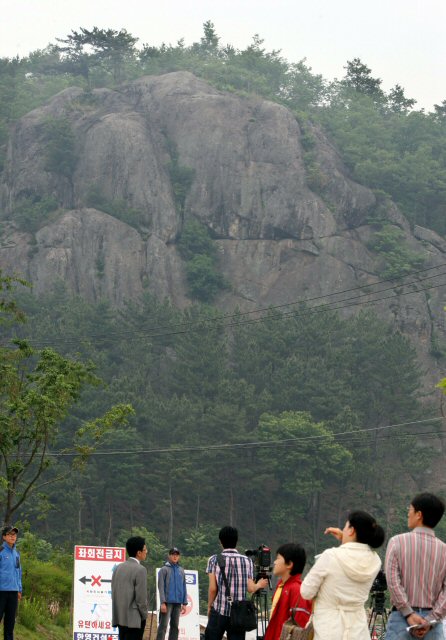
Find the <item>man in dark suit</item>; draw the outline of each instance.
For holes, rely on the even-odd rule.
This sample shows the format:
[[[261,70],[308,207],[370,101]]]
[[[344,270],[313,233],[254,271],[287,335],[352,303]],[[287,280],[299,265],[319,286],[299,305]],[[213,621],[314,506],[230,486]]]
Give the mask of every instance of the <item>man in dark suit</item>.
[[[112,625],[119,628],[119,640],[142,640],[148,611],[147,582],[147,570],[139,563],[147,557],[147,549],[144,538],[137,535],[128,539],[126,543],[126,549],[129,557],[127,561],[117,565],[112,576]]]

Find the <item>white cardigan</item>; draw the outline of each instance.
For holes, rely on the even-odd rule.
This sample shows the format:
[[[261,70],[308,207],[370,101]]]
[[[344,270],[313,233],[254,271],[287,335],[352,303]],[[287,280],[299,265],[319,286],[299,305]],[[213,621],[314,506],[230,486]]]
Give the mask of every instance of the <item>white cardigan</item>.
[[[322,553],[302,583],[301,594],[304,599],[315,599],[313,621],[315,635],[313,640],[370,640],[366,615],[364,605],[368,598],[371,586],[381,566],[381,559],[368,545],[350,541],[336,548],[328,549]]]

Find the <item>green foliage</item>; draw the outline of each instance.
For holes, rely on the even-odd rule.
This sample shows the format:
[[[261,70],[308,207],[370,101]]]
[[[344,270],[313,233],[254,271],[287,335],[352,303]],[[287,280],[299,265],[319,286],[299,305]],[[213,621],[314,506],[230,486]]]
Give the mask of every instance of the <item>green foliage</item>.
[[[53,547],[50,543],[34,534],[29,531],[25,531],[25,533],[21,535],[17,542],[17,545],[23,557],[44,561],[49,561],[53,553]]]
[[[42,623],[47,619],[47,614],[45,604],[41,599],[24,597],[20,604],[18,619],[23,626],[32,631],[36,631],[37,625]]]
[[[72,553],[66,554],[56,549],[48,542],[29,531],[25,531],[25,533],[20,535],[17,544],[20,550],[23,570],[23,582],[24,596],[19,607],[18,623],[31,630],[38,630],[42,632],[41,625],[47,625],[53,621],[58,627],[67,628],[70,622],[70,611],[73,574],[73,560]]]
[[[148,567],[159,566],[171,542],[182,548],[185,566],[205,565],[205,556],[217,549],[217,529],[232,518],[242,532],[248,547],[265,542],[272,545],[298,537],[310,549],[322,548],[325,539],[319,535],[325,523],[335,522],[353,502],[373,507],[377,493],[385,510],[407,486],[409,469],[413,483],[425,483],[427,466],[414,442],[413,427],[389,432],[368,432],[371,427],[418,419],[429,410],[418,403],[420,371],[415,352],[406,339],[371,314],[361,313],[345,321],[334,312],[315,313],[303,306],[287,317],[273,309],[261,322],[243,323],[244,316],[227,319],[209,305],[179,310],[148,295],[116,313],[105,304],[95,305],[68,296],[62,288],[53,294],[23,301],[33,320],[21,330],[25,338],[28,331],[38,343],[49,334],[69,359],[75,352],[93,357],[106,384],[98,396],[97,389],[86,389],[54,446],[61,450],[71,445],[80,422],[103,412],[110,403],[132,402],[136,411],[127,429],[117,429],[101,438],[103,456],[89,456],[79,474],[76,469],[59,484],[46,486],[50,508],[44,526],[32,504],[20,509],[18,515],[31,521],[34,532],[48,526],[52,541],[124,544],[130,533],[141,533],[144,523],[150,522]],[[49,470],[49,480],[62,471],[61,466]],[[291,503],[295,518],[287,518]]]
[[[380,275],[387,279],[395,279],[400,278],[422,267],[424,259],[423,255],[409,249],[405,243],[405,236],[403,232],[400,228],[390,225],[384,225],[381,231],[375,232],[368,245],[371,249],[382,255],[385,261],[385,265]]]
[[[41,197],[39,196],[25,198],[17,203],[12,214],[13,219],[23,231],[34,232],[43,226],[52,219],[54,214],[58,208],[57,200],[52,196]]]
[[[213,553],[218,536],[219,528],[213,525],[205,525],[203,524],[189,531],[183,532],[183,538],[179,543],[188,555],[209,556]]]
[[[184,260],[188,261],[198,255],[205,255],[211,258],[216,257],[216,248],[215,243],[212,239],[206,227],[195,219],[191,219],[186,222],[183,228],[181,235],[177,243],[178,250],[181,256]]]
[[[72,574],[59,566],[53,562],[44,562],[28,558],[23,563],[24,570],[23,577],[23,582],[24,592],[28,598],[40,601],[44,599],[48,602],[56,601],[64,606],[69,606],[71,600]]]
[[[4,521],[9,522],[12,516],[29,498],[38,489],[41,476],[47,474],[53,461],[49,454],[49,449],[56,441],[61,425],[72,407],[79,399],[82,389],[87,385],[99,385],[99,380],[92,372],[93,367],[91,363],[84,364],[77,359],[69,359],[50,348],[39,350],[33,349],[26,340],[15,340],[6,347],[0,347],[0,431],[1,435],[0,462],[3,478],[0,491],[4,504]],[[85,418],[73,432],[70,444],[73,466],[84,465],[90,454],[105,435],[117,425],[126,423],[126,416],[133,411],[129,405],[122,404],[114,406],[99,417]],[[10,290],[13,283],[10,278],[0,278],[0,290]],[[15,312],[14,306],[4,303],[4,309],[10,314]]]
[[[91,185],[88,190],[85,196],[85,206],[97,209],[106,213],[139,230],[142,227],[146,226],[143,214],[140,210],[132,207],[125,201],[120,199],[108,200],[104,195],[98,185]],[[101,263],[97,267],[100,273],[103,271]]]
[[[225,288],[225,281],[222,275],[215,270],[215,262],[210,256],[204,255],[196,255],[186,264],[186,274],[190,293],[193,298],[206,302],[213,300],[219,291]]]
[[[371,69],[366,66],[359,58],[355,58],[351,61],[348,61],[346,67],[346,74],[343,83],[346,87],[356,92],[369,96],[378,101],[384,100],[384,94],[380,87],[382,81],[379,79],[373,78],[371,74]]]
[[[217,271],[217,254],[215,244],[211,238],[206,227],[193,218],[185,224],[181,235],[178,241],[178,249],[181,255],[186,262],[186,274],[190,293],[193,298],[205,302],[213,301],[218,292],[228,287],[222,275]]]
[[[81,28],[78,32],[74,30],[63,39],[57,39],[63,46],[57,46],[56,51],[62,54],[61,70],[81,75],[89,82],[91,68],[102,65],[112,74],[114,82],[120,82],[122,78],[123,68],[127,59],[133,57],[135,50],[135,45],[138,39],[134,37],[124,29],[118,31],[111,29],[100,29],[96,26],[91,30]]]
[[[329,178],[323,171],[315,159],[313,151],[308,151],[304,153],[305,168],[307,183],[309,188],[316,193],[322,196],[329,182]]]
[[[190,167],[184,166],[179,163],[179,157],[176,145],[172,142],[168,140],[168,146],[170,157],[171,158],[167,166],[171,181],[175,204],[180,213],[184,212],[186,198],[189,192],[195,176],[195,170]]]
[[[45,170],[65,177],[71,179],[77,163],[77,154],[75,146],[75,139],[70,122],[64,117],[58,118],[51,118],[46,121],[44,131],[46,146]]]

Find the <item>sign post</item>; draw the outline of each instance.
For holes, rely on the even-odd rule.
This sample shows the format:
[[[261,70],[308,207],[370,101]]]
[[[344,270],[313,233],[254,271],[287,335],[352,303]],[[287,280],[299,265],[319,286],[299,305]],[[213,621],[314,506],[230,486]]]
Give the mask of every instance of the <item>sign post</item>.
[[[118,632],[111,627],[112,611],[111,588],[111,580],[114,568],[126,559],[126,553],[125,548],[117,547],[75,546],[74,563],[74,596],[73,619],[73,640],[118,640]]]

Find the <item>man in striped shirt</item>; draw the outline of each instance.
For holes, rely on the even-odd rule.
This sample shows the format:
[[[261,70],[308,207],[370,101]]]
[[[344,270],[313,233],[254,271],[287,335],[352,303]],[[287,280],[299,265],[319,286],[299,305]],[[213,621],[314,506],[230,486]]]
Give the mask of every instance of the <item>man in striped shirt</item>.
[[[435,536],[434,529],[442,517],[445,509],[444,501],[431,493],[421,493],[413,499],[408,510],[408,527],[413,531],[392,537],[388,544],[385,565],[386,577],[393,607],[387,626],[386,640],[404,640],[414,636],[428,640],[443,640],[442,624],[437,624],[446,614],[446,545]],[[406,628],[413,625],[423,625],[419,628],[407,633]]]
[[[226,576],[232,601],[245,600],[247,592],[254,593],[268,586],[268,579],[261,579],[256,583],[253,578],[253,565],[251,559],[237,551],[238,532],[236,528],[229,526],[224,526],[219,533],[219,539],[223,548],[222,555],[224,562]],[[232,630],[230,624],[230,602],[227,597],[226,590],[218,560],[219,555],[215,554],[209,558],[206,571],[209,575],[208,608],[208,622],[205,634],[206,640],[221,640],[226,630],[228,640],[244,640],[246,633]]]

